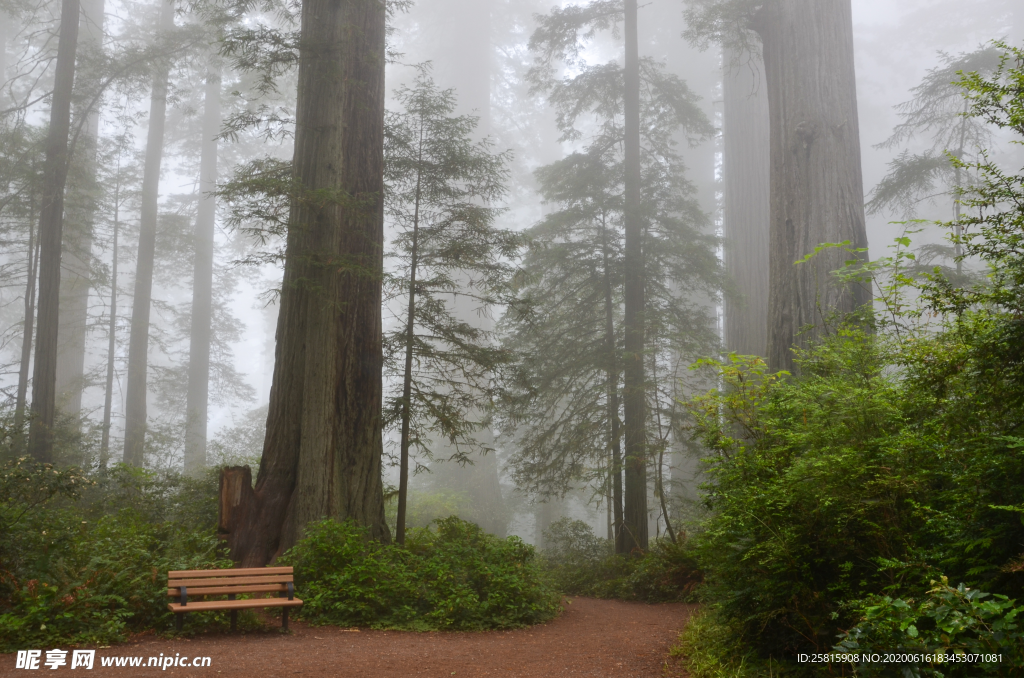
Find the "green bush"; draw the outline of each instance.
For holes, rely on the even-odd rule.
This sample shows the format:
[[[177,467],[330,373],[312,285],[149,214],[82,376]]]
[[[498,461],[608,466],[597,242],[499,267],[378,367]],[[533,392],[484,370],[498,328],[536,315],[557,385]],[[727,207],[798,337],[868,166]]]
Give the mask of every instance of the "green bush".
[[[161,478],[150,472],[119,467],[94,479],[73,468],[59,469],[24,458],[7,463],[0,474],[0,651],[65,644],[108,643],[124,640],[129,633],[148,629],[167,630],[173,626],[173,614],[167,609],[167,571],[178,569],[211,569],[231,567],[216,537],[211,519],[210,498],[215,496],[203,482],[173,477]],[[192,630],[226,625],[225,614],[203,614],[189,624]],[[243,621],[250,625],[255,622],[247,616]]]
[[[565,594],[654,602],[678,601],[688,599],[702,579],[702,573],[687,545],[664,540],[657,541],[650,551],[641,556],[614,554],[610,541],[597,537],[587,523],[565,517],[553,523],[544,534],[547,547],[542,555],[544,569],[558,590]]]
[[[404,548],[370,540],[363,529],[350,522],[327,520],[307,525],[304,538],[280,558],[280,563],[294,565],[297,590],[305,602],[299,617],[312,623],[381,628],[472,630],[519,627],[551,619],[559,612],[559,596],[548,587],[535,563],[533,548],[514,536],[503,540],[487,534],[475,525],[453,517],[435,521],[434,528],[410,529]]]
[[[862,622],[843,635],[834,652],[860,655],[887,654],[920,655],[923,659],[900,664],[899,671],[909,678],[945,678],[983,676],[1024,676],[1024,633],[1018,623],[1024,621],[1024,607],[1015,607],[1015,601],[1001,595],[993,595],[961,585],[956,588],[950,587],[946,578],[941,578],[921,601],[894,599],[888,596],[874,596],[862,602]],[[873,661],[863,661],[855,665],[855,675],[868,677],[892,675],[896,667]],[[971,661],[946,660],[945,655],[957,655],[962,658],[977,655],[979,659]]]

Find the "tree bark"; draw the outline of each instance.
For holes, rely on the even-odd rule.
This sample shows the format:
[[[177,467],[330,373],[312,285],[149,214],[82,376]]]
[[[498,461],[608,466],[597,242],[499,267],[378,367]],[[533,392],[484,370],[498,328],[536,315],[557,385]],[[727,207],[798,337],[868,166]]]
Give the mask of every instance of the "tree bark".
[[[616,544],[617,553],[627,553],[648,548],[648,525],[645,432],[647,418],[645,392],[644,343],[644,262],[641,244],[643,229],[640,201],[640,82],[637,25],[637,0],[625,0],[625,88],[624,151],[625,175],[624,192],[625,248],[624,264],[625,272],[624,317],[625,338],[624,391],[625,476],[623,510],[623,526]]]
[[[768,344],[769,369],[795,371],[792,347],[805,348],[827,334],[825,323],[831,313],[849,313],[870,301],[870,291],[862,285],[843,286],[830,274],[852,255],[832,248],[807,263],[793,265],[821,244],[848,241],[853,248],[867,248],[859,137],[850,0],[779,0],[764,4],[752,24],[762,39],[770,115],[771,157],[771,201]]]
[[[368,528],[371,537],[386,541],[391,538],[385,521],[381,472],[382,440],[382,396],[383,152],[385,7],[381,0],[306,0],[302,8],[294,177],[301,195],[293,199],[281,296],[274,377],[269,407],[267,433],[256,487],[242,520],[225,534],[233,558],[244,566],[263,565],[296,542],[308,522],[323,518],[352,519]]]
[[[217,137],[221,123],[221,72],[219,62],[212,55],[206,80],[200,175],[200,190],[201,194],[196,223],[194,245],[195,249],[188,380],[186,402],[186,423],[184,469],[185,473],[195,475],[207,465],[206,448],[207,444],[208,402],[213,299],[213,263],[216,208],[217,156],[218,148]]]
[[[409,473],[409,460],[411,413],[411,393],[415,330],[416,290],[418,259],[419,216],[422,186],[422,152],[424,129],[421,115],[417,168],[417,181],[414,210],[412,242],[410,256],[410,273],[406,336],[406,349],[403,379],[403,392],[400,449],[400,473],[396,525],[396,540],[399,545],[404,545],[406,521]]]
[[[612,531],[617,545],[623,522],[622,469],[622,460],[618,381],[619,371],[614,323],[614,311],[610,265],[610,256],[607,239],[607,232],[602,214],[602,247],[605,307],[605,336],[607,355],[607,378],[610,464],[608,481],[611,487],[610,497],[611,503]]]
[[[39,261],[39,244],[34,231],[35,210],[31,210],[30,217],[26,288],[24,300],[24,325],[14,419],[15,442],[14,447],[19,454],[25,442],[24,433],[24,417],[27,395],[36,303],[36,291]],[[34,207],[34,195],[31,199]]]
[[[110,436],[114,374],[116,351],[117,288],[118,280],[119,220],[120,194],[120,179],[118,179],[114,194],[113,235],[111,261],[111,290],[109,306],[108,335],[108,342],[102,428],[99,458],[99,467],[104,470],[109,463]]]
[[[82,396],[85,385],[85,356],[88,319],[88,300],[92,277],[92,259],[93,225],[95,214],[97,143],[100,116],[98,107],[93,107],[86,115],[81,144],[72,161],[81,169],[75,173],[68,191],[73,194],[74,209],[66,209],[66,224],[62,246],[62,270],[58,335],[57,384],[57,396],[62,414],[78,417],[81,411]],[[80,50],[84,55],[101,53],[103,45],[104,0],[82,0],[80,24]]]
[[[78,0],[63,0],[62,4],[55,77],[44,165],[43,196],[39,230],[40,246],[40,260],[39,301],[36,348],[33,376],[32,420],[30,424],[29,453],[41,462],[54,462],[53,437],[56,409],[56,375],[61,253],[63,227],[64,193],[68,168],[68,147],[70,127],[70,110],[74,82],[80,8]]]
[[[162,61],[156,65],[152,87],[149,125],[141,197],[140,231],[129,342],[126,396],[125,433],[123,460],[125,464],[141,467],[144,463],[144,451],[147,420],[147,394],[148,348],[160,178],[163,150],[166,107],[170,61]],[[161,11],[158,28],[158,38],[171,32],[174,26],[174,4],[167,0],[161,0]]]
[[[739,300],[726,300],[725,323],[725,342],[727,350],[743,355],[767,356],[767,321],[769,279],[770,183],[770,136],[768,103],[761,59],[749,53],[727,50],[724,56],[723,93],[724,104],[723,135],[725,261],[727,273],[736,286]]]

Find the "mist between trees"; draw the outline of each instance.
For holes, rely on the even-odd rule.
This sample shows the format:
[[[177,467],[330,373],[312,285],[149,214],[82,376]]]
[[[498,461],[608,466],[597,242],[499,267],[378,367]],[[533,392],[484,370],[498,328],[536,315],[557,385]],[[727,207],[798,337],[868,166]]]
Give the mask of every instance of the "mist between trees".
[[[617,554],[644,554],[660,543],[685,544],[709,513],[708,441],[691,399],[727,385],[728,376],[690,366],[747,355],[794,383],[807,376],[802,358],[847,329],[873,336],[893,288],[873,289],[870,276],[939,276],[956,290],[985,283],[985,251],[968,244],[966,195],[984,184],[989,161],[1014,166],[1020,155],[1005,125],[974,112],[960,82],[965,72],[993,78],[1022,25],[1019,2],[915,1],[897,9],[876,0],[735,0],[543,2],[536,0],[260,0],[254,1],[0,0],[0,354],[5,453],[107,477],[122,465],[198,479],[223,466],[219,531],[236,563],[268,564],[303,538],[306,525],[322,518],[351,519],[382,543],[404,543],[407,531],[455,513],[499,537],[517,534],[543,549],[563,518],[580,519]]]

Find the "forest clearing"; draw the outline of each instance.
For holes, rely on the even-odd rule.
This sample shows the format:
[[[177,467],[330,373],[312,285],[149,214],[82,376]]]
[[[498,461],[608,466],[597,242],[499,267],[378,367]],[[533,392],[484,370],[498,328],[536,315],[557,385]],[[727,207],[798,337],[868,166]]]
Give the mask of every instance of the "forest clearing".
[[[0,666],[12,670],[100,670],[113,652],[151,653],[175,675],[686,675],[692,678],[1024,678],[1024,0],[167,0],[0,0]],[[177,664],[182,647],[211,666]]]

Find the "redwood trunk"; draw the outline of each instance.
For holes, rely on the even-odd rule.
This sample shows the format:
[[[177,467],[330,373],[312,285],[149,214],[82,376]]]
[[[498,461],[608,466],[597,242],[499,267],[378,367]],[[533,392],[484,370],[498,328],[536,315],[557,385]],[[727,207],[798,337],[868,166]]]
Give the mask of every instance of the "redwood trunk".
[[[129,342],[125,421],[124,463],[140,467],[144,465],[144,450],[147,421],[147,394],[148,348],[160,177],[163,150],[169,70],[170,62],[163,61],[157,65],[153,81],[148,134],[141,197],[140,231]],[[174,9],[171,1],[162,0],[158,34],[166,34],[174,29]]]
[[[762,38],[770,115],[771,145],[771,200],[768,343],[768,360],[770,369],[795,371],[792,347],[806,347],[827,334],[826,321],[838,314],[850,313],[870,301],[870,291],[862,285],[843,286],[830,274],[852,255],[832,248],[807,263],[793,265],[821,244],[848,241],[853,248],[867,248],[859,139],[850,0],[779,0],[763,5],[753,25]]]
[[[725,316],[725,343],[727,350],[743,355],[766,356],[769,285],[770,177],[770,136],[768,103],[761,59],[746,52],[727,51],[724,58],[723,89],[724,106],[723,135],[725,258],[726,270],[737,288],[738,300],[727,300]]]
[[[88,323],[88,301],[92,278],[92,248],[97,186],[96,180],[97,144],[99,125],[99,107],[95,106],[86,113],[82,141],[72,161],[79,167],[77,185],[73,179],[69,192],[74,194],[75,210],[67,210],[65,231],[62,246],[63,254],[58,337],[57,386],[58,400],[62,414],[78,417],[81,411],[82,395],[86,384],[85,371],[86,336]],[[81,7],[80,34],[80,48],[85,56],[100,56],[103,46],[104,0],[83,0]]]
[[[379,0],[306,0],[302,8],[294,177],[302,192],[335,193],[334,199],[293,199],[277,335],[276,360],[269,407],[267,433],[257,483],[244,519],[224,533],[234,559],[244,566],[261,566],[295,543],[307,522],[323,518],[352,519],[368,528],[372,537],[386,541],[391,539],[385,522],[381,468],[382,444],[382,391],[383,153],[385,7]]]
[[[216,137],[220,130],[221,118],[220,92],[221,78],[219,63],[213,60],[210,64],[206,82],[200,175],[200,190],[201,194],[196,223],[194,245],[195,249],[188,380],[186,402],[186,423],[184,469],[186,474],[198,474],[206,465],[209,378],[210,372],[210,348],[212,332],[213,286],[213,264],[216,206],[217,158],[218,145]]]
[[[78,0],[63,0],[62,5],[55,78],[44,166],[42,206],[39,231],[40,244],[39,299],[36,349],[33,376],[32,420],[30,426],[29,453],[41,462],[54,462],[53,437],[56,409],[56,375],[61,255],[61,246],[63,231],[64,191],[67,177],[71,103],[74,81],[80,7]]]
[[[625,246],[624,266],[625,270],[624,319],[625,337],[624,380],[625,478],[623,508],[623,523],[616,544],[618,553],[630,553],[637,549],[646,550],[648,546],[647,486],[645,441],[646,415],[644,352],[644,262],[641,244],[643,231],[640,197],[641,168],[640,163],[640,82],[637,25],[637,0],[625,0],[625,81],[624,152],[625,174],[624,192]]]

